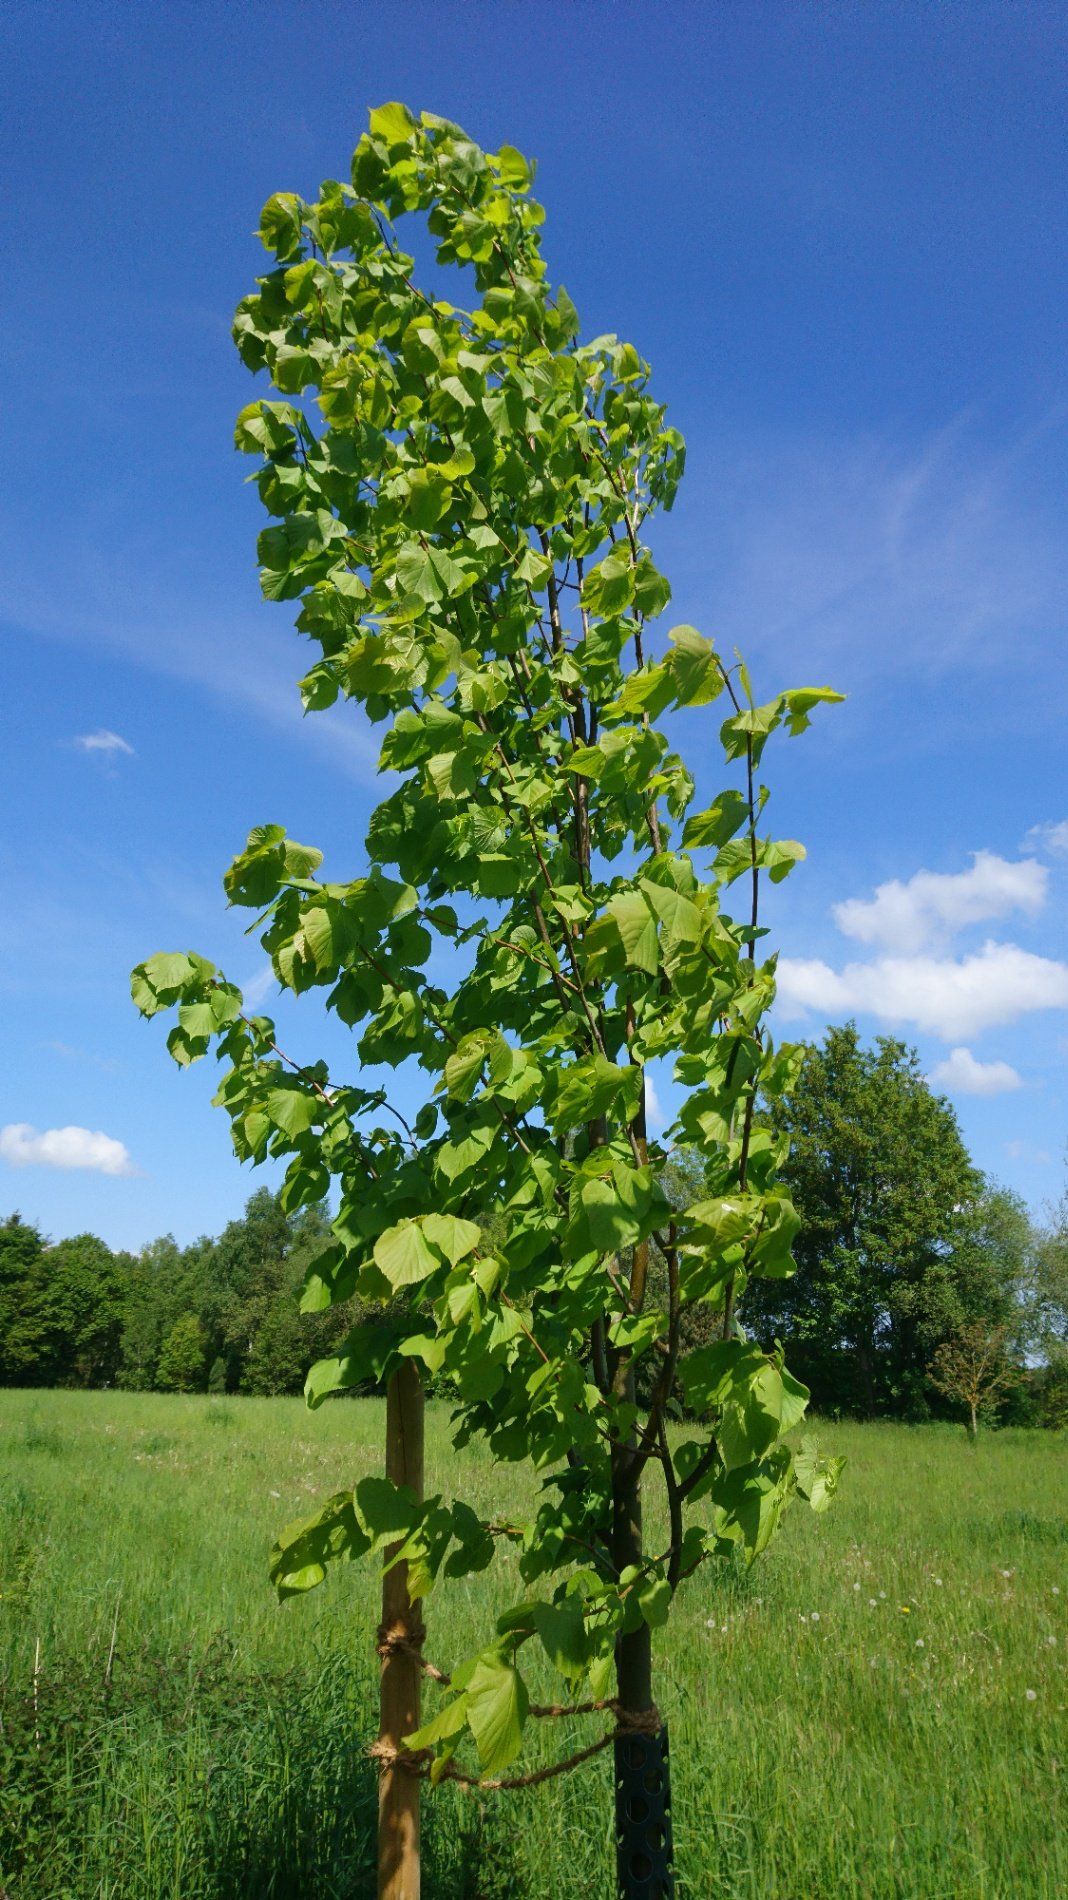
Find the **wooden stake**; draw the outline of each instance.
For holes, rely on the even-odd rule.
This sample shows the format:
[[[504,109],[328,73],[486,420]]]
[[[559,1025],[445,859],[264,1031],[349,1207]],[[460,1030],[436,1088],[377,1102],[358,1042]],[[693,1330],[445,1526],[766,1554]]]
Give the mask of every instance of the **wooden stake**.
[[[420,1779],[404,1767],[387,1765],[380,1772],[378,1835],[378,1900],[420,1900]],[[387,1391],[386,1440],[386,1477],[406,1486],[423,1500],[424,1394],[416,1362],[407,1358],[389,1380]],[[420,1726],[421,1673],[417,1659],[403,1651],[383,1654],[380,1683],[380,1740],[396,1750],[402,1748],[404,1737]],[[423,1629],[418,1607],[409,1602],[406,1563],[390,1568],[383,1580],[382,1633],[386,1640],[392,1637],[420,1643]]]

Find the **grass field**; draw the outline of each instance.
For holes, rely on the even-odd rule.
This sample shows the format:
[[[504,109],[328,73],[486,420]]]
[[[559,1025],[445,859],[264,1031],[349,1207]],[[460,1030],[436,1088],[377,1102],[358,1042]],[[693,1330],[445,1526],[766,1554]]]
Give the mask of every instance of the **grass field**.
[[[265,1580],[270,1535],[326,1492],[379,1466],[383,1418],[377,1402],[335,1403],[310,1416],[300,1402],[0,1391],[0,1883],[12,1900],[334,1900],[373,1893],[374,1777],[361,1751],[374,1734],[374,1578],[354,1565],[308,1599],[277,1606]],[[679,1895],[760,1900],[1012,1900],[1068,1894],[1063,1784],[1068,1773],[1068,1441],[1043,1433],[1001,1432],[970,1449],[962,1430],[830,1425],[822,1435],[849,1458],[840,1504],[820,1520],[799,1508],[753,1572],[705,1573],[683,1586],[671,1632],[657,1656],[658,1700],[671,1723]],[[428,1900],[610,1899],[610,1769],[607,1756],[536,1791],[479,1799],[449,1786],[426,1798],[424,1891]],[[494,1571],[430,1600],[428,1654],[446,1664],[482,1633],[511,1581]],[[451,1466],[441,1411],[431,1410],[427,1482],[498,1508],[514,1504],[518,1475],[467,1459]],[[540,1724],[524,1763],[564,1750],[560,1724]]]

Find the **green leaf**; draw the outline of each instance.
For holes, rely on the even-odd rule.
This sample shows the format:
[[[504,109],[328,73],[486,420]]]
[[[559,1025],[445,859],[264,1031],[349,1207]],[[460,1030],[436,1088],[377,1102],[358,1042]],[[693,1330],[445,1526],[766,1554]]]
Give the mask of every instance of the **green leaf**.
[[[553,1603],[537,1602],[531,1610],[532,1619],[551,1664],[568,1678],[576,1679],[584,1673],[589,1659],[589,1647],[581,1599],[575,1595],[566,1595]]]
[[[194,975],[194,965],[189,956],[181,953],[159,953],[150,958],[135,971],[134,978],[140,980],[138,987],[139,993],[154,1000],[156,1009],[178,1000]],[[145,1008],[144,1013],[155,1013]]]
[[[451,1184],[464,1177],[483,1160],[493,1141],[493,1130],[487,1127],[474,1130],[460,1141],[444,1143],[438,1151],[436,1161],[437,1167],[444,1179]]]
[[[306,1592],[323,1581],[329,1562],[359,1557],[369,1549],[369,1540],[356,1519],[351,1492],[335,1493],[315,1515],[289,1524],[279,1535],[270,1555],[269,1574],[281,1598]]]
[[[481,1237],[481,1231],[477,1223],[451,1215],[432,1213],[423,1217],[421,1224],[427,1240],[443,1254],[451,1266],[455,1266],[463,1259],[470,1255],[478,1245]]]
[[[287,838],[283,827],[273,824],[254,828],[249,835],[244,851],[235,858],[223,881],[231,903],[259,909],[270,903],[289,879],[307,877],[322,863],[322,853]]]
[[[188,1036],[199,1039],[206,1039],[214,1033],[217,1027],[215,1015],[210,1001],[181,1005],[177,1016],[181,1027]]]
[[[322,1118],[324,1109],[321,1099],[295,1083],[280,1085],[269,1092],[266,1099],[267,1112],[273,1124],[294,1140],[313,1126],[316,1120]]]
[[[285,262],[299,254],[302,241],[302,224],[304,209],[303,201],[293,193],[280,192],[273,195],[266,203],[261,214],[259,234],[265,248],[274,252],[280,262]]]
[[[765,1354],[757,1347],[732,1338],[695,1350],[682,1361],[680,1378],[687,1405],[695,1412],[704,1413],[728,1399],[736,1386],[741,1387],[766,1363]]]
[[[377,1549],[384,1543],[406,1536],[419,1520],[423,1508],[411,1489],[382,1476],[369,1475],[358,1482],[355,1488],[355,1509],[361,1527],[371,1540],[371,1549]]]
[[[642,376],[647,367],[632,344],[624,343],[616,351],[614,364],[616,376],[623,384],[636,380]]]
[[[655,1197],[652,1171],[648,1168],[636,1169],[614,1160],[608,1179],[594,1178],[583,1183],[580,1197],[594,1246],[602,1253],[612,1253],[634,1244],[642,1237]]]
[[[666,664],[659,663],[644,666],[630,675],[619,694],[608,709],[608,714],[613,718],[645,711],[652,718],[658,717],[671,702],[674,696],[672,676]]]
[[[747,820],[749,809],[747,801],[740,792],[728,790],[720,794],[713,804],[704,811],[693,815],[686,823],[683,834],[683,845],[688,848],[709,846],[718,849],[730,839]]]
[[[193,1037],[179,1024],[172,1029],[167,1038],[167,1047],[174,1060],[181,1066],[187,1066],[205,1054],[208,1046],[206,1037]]]
[[[690,625],[681,625],[672,629],[669,635],[673,648],[669,663],[678,702],[680,706],[698,706],[712,702],[723,689],[723,674],[713,644]]]
[[[608,907],[608,912],[617,927],[628,966],[655,976],[659,968],[659,959],[656,918],[645,897],[636,892],[627,892],[613,898]]]
[[[525,1685],[514,1666],[494,1656],[482,1656],[479,1660],[467,1684],[467,1720],[477,1745],[483,1772],[493,1775],[503,1772],[519,1753],[529,1700]]]
[[[747,1235],[753,1223],[754,1215],[752,1204],[746,1197],[720,1197],[715,1199],[694,1204],[686,1209],[684,1217],[695,1231],[695,1238],[718,1251],[726,1250]]]
[[[448,1703],[432,1719],[417,1730],[403,1738],[405,1747],[413,1751],[431,1747],[440,1741],[460,1732],[467,1724],[468,1699],[466,1694],[462,1694]]]
[[[402,102],[390,102],[369,111],[369,124],[372,135],[383,139],[392,146],[409,144],[416,129],[416,121],[407,107]]]
[[[397,555],[396,569],[398,582],[404,592],[431,606],[466,590],[472,579],[442,547],[421,544],[417,541],[407,541]]]
[[[815,1512],[820,1513],[829,1508],[837,1492],[841,1473],[846,1461],[844,1454],[830,1458],[820,1452],[818,1442],[813,1436],[806,1436],[794,1456],[794,1465],[798,1486]]]
[[[650,879],[642,879],[640,888],[659,916],[664,927],[665,947],[681,943],[699,943],[703,933],[701,913],[693,902],[680,891],[669,886],[654,882]]]
[[[750,1564],[765,1549],[776,1529],[795,1482],[792,1459],[786,1448],[780,1448],[765,1461],[719,1474],[710,1492],[717,1507],[716,1527],[741,1538]]]
[[[762,856],[762,865],[768,872],[771,882],[779,883],[786,877],[795,864],[804,860],[807,854],[804,845],[794,840],[765,841]]]
[[[808,1390],[788,1373],[765,1361],[746,1377],[733,1379],[729,1401],[724,1406],[717,1433],[719,1448],[725,1468],[730,1470],[762,1458],[781,1437],[800,1421],[808,1402]]]
[[[583,776],[597,779],[605,765],[605,752],[600,746],[574,746],[567,758],[567,765],[569,770]]]
[[[664,1627],[668,1619],[672,1598],[671,1586],[667,1579],[654,1573],[646,1576],[637,1587],[637,1599],[644,1621],[652,1628]]]
[[[671,597],[671,589],[667,580],[656,568],[648,555],[641,555],[634,574],[634,604],[644,617],[651,619],[659,615],[667,605]]]
[[[374,1261],[394,1289],[420,1283],[438,1268],[440,1261],[428,1244],[419,1221],[410,1218],[388,1229],[377,1238],[374,1247]]]
[[[364,1324],[354,1329],[348,1336],[338,1354],[315,1362],[308,1372],[303,1392],[309,1409],[316,1409],[332,1393],[372,1381],[380,1382],[393,1361],[398,1341],[397,1327],[387,1325]]]
[[[570,1064],[560,1073],[558,1092],[552,1113],[554,1129],[564,1130],[596,1119],[614,1109],[628,1121],[633,1119],[641,1084],[641,1070],[635,1065],[617,1065],[599,1055]]]
[[[583,603],[588,612],[602,616],[619,614],[630,604],[634,597],[635,576],[628,549],[624,543],[620,543],[596,566],[586,575],[583,587]]]
[[[508,189],[519,192],[525,192],[532,181],[532,168],[522,153],[509,144],[503,144],[497,154],[499,174],[502,182]]]
[[[782,696],[787,710],[787,727],[791,735],[796,736],[808,728],[810,723],[809,714],[816,705],[822,703],[843,703],[845,695],[828,688],[793,689]]]
[[[443,1074],[446,1087],[452,1099],[462,1102],[471,1098],[477,1085],[488,1051],[489,1036],[483,1031],[475,1031],[461,1038],[455,1049],[446,1060]]]
[[[452,488],[434,469],[418,469],[410,476],[405,511],[406,519],[418,529],[432,530],[449,508],[452,498]]]

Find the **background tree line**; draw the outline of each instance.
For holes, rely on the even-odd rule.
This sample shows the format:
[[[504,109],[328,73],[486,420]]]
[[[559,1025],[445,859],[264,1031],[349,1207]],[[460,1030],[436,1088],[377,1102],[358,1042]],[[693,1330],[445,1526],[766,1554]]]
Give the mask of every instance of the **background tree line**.
[[[1036,1228],[1018,1196],[984,1178],[971,1162],[950,1103],[930,1090],[913,1049],[885,1037],[866,1049],[850,1024],[809,1048],[795,1091],[774,1117],[791,1148],[783,1172],[801,1219],[794,1278],[752,1281],[741,1304],[741,1320],[766,1347],[781,1339],[821,1412],[915,1419],[982,1409],[1016,1422],[1068,1425],[1068,1197]],[[359,1315],[343,1309],[302,1315],[297,1302],[306,1267],[325,1242],[330,1216],[325,1204],[287,1216],[274,1193],[263,1187],[217,1239],[204,1238],[181,1250],[168,1235],[136,1254],[115,1253],[90,1233],[52,1244],[15,1214],[0,1225],[0,1384],[287,1394],[301,1391],[309,1364],[335,1350]],[[692,1165],[683,1153],[675,1165],[678,1194],[696,1198]],[[687,1317],[692,1330],[715,1321],[700,1307]],[[968,1401],[969,1376],[980,1395]]]

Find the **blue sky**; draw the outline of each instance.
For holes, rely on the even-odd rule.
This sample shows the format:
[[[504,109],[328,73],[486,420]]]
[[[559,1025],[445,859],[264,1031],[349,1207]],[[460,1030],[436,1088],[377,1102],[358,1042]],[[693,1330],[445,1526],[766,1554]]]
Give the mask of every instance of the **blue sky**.
[[[239,981],[260,979],[264,960],[224,906],[219,877],[252,824],[273,819],[326,850],[335,876],[357,871],[377,751],[355,711],[303,720],[293,683],[306,666],[288,609],[260,601],[253,556],[260,506],[231,447],[232,417],[254,390],[229,341],[229,315],[264,259],[252,234],[267,195],[344,175],[368,106],[394,96],[461,121],[486,146],[509,141],[538,159],[550,271],[576,299],[587,336],[614,329],[647,355],[691,456],[679,503],[655,543],[675,590],[670,614],[745,650],[760,687],[832,682],[849,701],[773,760],[777,828],[808,843],[809,861],[775,898],[783,965],[781,1029],[805,1034],[855,1013],[865,1033],[903,1033],[952,1097],[978,1163],[1040,1205],[1063,1185],[1068,1037],[1068,793],[1064,787],[1068,243],[1062,88],[1068,26],[1063,9],[1004,5],[440,5],[72,6],[8,5],[0,32],[7,213],[2,338],[0,877],[0,1213],[17,1206],[55,1237],[89,1228],[118,1245],[218,1229],[256,1183],[230,1156],[225,1116],[209,1107],[214,1064],[180,1075],[128,1001],[128,968],[155,948],[200,948]],[[277,1014],[297,1055],[338,1052],[309,998]],[[680,735],[709,794],[718,789],[707,731],[694,713]]]

